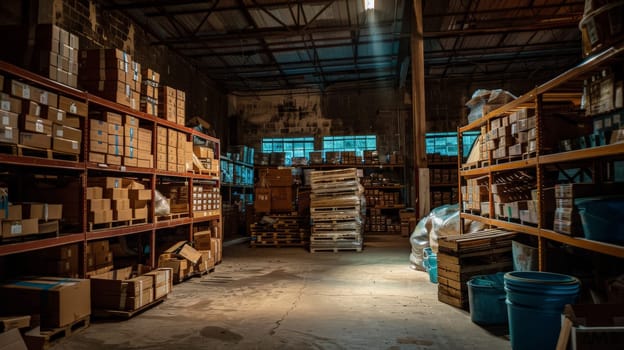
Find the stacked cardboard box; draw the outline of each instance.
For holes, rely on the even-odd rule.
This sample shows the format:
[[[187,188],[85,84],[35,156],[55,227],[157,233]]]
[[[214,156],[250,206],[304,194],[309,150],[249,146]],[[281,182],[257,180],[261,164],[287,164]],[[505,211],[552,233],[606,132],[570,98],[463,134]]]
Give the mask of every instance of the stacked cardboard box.
[[[158,116],[174,123],[185,125],[185,107],[186,95],[184,91],[167,86],[161,85],[158,89],[160,98],[158,102]]]
[[[80,54],[80,62],[79,66],[81,86],[89,92],[137,110],[139,109],[140,100],[141,82],[142,81],[140,64],[132,60],[131,56],[126,52],[116,49],[96,49],[94,50],[82,50]]]
[[[25,264],[26,270],[26,274],[31,275],[49,275],[62,277],[77,278],[81,275],[81,266],[79,256],[79,249],[78,244],[72,244],[68,245],[60,246],[35,251],[30,254]]]
[[[35,44],[35,50],[33,67],[41,74],[53,80],[70,86],[76,88],[78,79],[78,60],[79,40],[77,36],[63,29],[51,24],[41,24],[36,27]]]
[[[38,218],[34,217],[26,216],[22,205],[16,204],[18,205],[8,205],[7,209],[4,212],[0,221],[2,229],[2,236],[4,239],[24,236],[29,235],[38,234],[39,232]]]
[[[499,174],[493,178],[491,189],[494,206],[494,214],[497,218],[519,220],[520,218],[520,211],[527,210],[530,204],[531,192],[535,187],[535,178],[526,172],[518,171],[519,172]]]
[[[293,194],[292,190],[293,180],[292,171],[290,168],[284,169],[275,169],[269,168],[260,172],[259,186],[256,190],[262,197],[262,191],[269,191],[267,198],[271,202],[265,203],[261,199],[255,207],[257,212],[291,212],[293,209]],[[268,207],[264,205],[269,204]]]
[[[463,208],[472,211],[480,211],[484,215],[489,215],[489,181],[487,176],[471,179],[466,179],[466,186],[461,186],[463,204]]]
[[[210,270],[214,265],[216,255],[208,247],[206,243],[206,237],[200,234],[198,237],[197,249],[193,248],[189,242],[183,241],[177,242],[166,250],[160,255],[158,264],[159,268],[172,268],[173,282],[178,283],[196,274],[202,274]],[[212,244],[212,238],[209,244]]]
[[[171,292],[173,281],[172,279],[173,275],[171,268],[159,268],[139,276],[133,277],[132,267],[124,268],[92,276],[91,277],[91,285],[92,289],[91,302],[94,309],[103,310],[110,310],[133,311],[143,308],[151,304],[155,301],[165,297]]]
[[[156,167],[158,170],[167,171],[168,151],[168,130],[166,127],[158,126],[157,125],[156,134],[157,132]]]
[[[192,149],[192,153],[197,159],[197,161],[193,161],[193,170],[203,171],[207,171],[215,173],[219,173],[220,165],[219,159],[215,159],[214,149],[203,145],[191,145]],[[233,182],[233,178],[230,182]]]
[[[108,149],[106,157],[106,163],[112,165],[121,165],[123,160],[124,150],[124,134],[123,119],[120,114],[112,113],[106,113],[106,120],[108,124]]]
[[[109,241],[105,239],[106,240],[91,241],[87,243],[87,248],[85,253],[87,266],[87,273],[89,276],[98,274],[109,271],[113,269],[113,253],[110,247]]]
[[[144,68],[142,71],[142,83],[141,87],[140,108],[141,111],[154,116],[158,116],[158,102],[159,98],[158,94],[159,90],[160,74],[149,68]]]
[[[146,188],[142,183],[129,179],[108,177],[104,178],[93,178],[88,180],[91,187],[87,187],[87,200],[89,215],[89,223],[94,224],[100,224],[115,221],[125,221],[146,220],[148,216],[148,205],[151,200],[151,190]]]
[[[90,294],[91,290],[89,280],[81,279],[74,279],[63,277],[35,277],[27,279],[0,283],[0,310],[9,315],[39,315],[41,329],[52,329],[68,326],[89,316],[91,312]]]

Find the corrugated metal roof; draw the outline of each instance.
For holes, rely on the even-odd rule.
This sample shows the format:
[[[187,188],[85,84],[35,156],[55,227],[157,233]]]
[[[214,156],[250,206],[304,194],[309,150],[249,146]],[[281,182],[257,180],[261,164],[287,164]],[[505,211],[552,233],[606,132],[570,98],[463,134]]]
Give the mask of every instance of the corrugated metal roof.
[[[363,0],[152,0],[100,0],[108,9],[124,11],[154,35],[153,45],[165,45],[196,62],[198,67],[217,80],[229,91],[244,89],[296,89],[301,84],[323,89],[328,85],[344,81],[356,84],[365,80],[386,82],[397,87],[401,79],[401,64],[410,54],[409,45],[414,12],[412,0],[376,0],[376,10],[364,11]],[[424,1],[425,61],[427,77],[432,79],[459,78],[473,80],[492,72],[502,72],[507,76],[528,74],[536,70],[527,65],[539,63],[547,67],[580,59],[580,36],[577,26],[584,8],[584,0],[439,0]]]

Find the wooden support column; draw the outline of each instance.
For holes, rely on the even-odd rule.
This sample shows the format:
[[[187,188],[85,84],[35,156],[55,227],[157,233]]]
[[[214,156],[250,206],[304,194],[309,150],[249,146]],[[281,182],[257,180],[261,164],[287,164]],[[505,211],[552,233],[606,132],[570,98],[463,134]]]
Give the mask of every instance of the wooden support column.
[[[426,126],[425,103],[425,84],[424,61],[423,7],[422,0],[413,0],[414,14],[414,20],[412,25],[411,40],[411,46],[412,86],[412,107],[414,151],[413,149],[415,173],[416,178],[414,182],[418,187],[416,192],[418,195],[418,214],[421,218],[427,215],[430,209],[429,206],[430,201],[429,194],[429,181],[426,156],[425,139]]]

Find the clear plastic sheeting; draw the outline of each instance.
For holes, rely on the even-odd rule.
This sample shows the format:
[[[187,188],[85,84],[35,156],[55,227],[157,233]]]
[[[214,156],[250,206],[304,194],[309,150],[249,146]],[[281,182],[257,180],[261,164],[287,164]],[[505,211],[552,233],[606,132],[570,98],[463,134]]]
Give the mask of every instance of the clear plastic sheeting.
[[[155,190],[154,201],[154,215],[156,216],[160,216],[169,215],[170,213],[170,206],[168,201],[166,197],[161,194],[158,190]]]
[[[428,216],[420,220],[414,230],[410,237],[410,241],[412,248],[410,256],[410,264],[413,269],[422,269],[423,263],[423,248],[430,247],[434,253],[438,253],[438,239],[445,236],[456,235],[460,233],[459,207],[457,203],[452,205],[444,205],[436,208],[431,211]],[[472,233],[483,229],[486,226],[482,223],[466,219],[464,222],[464,233]]]

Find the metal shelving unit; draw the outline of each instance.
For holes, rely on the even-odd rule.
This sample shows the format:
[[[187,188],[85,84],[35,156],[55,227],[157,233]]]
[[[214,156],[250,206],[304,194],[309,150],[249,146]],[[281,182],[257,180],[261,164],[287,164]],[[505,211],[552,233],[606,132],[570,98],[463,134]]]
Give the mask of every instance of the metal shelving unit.
[[[154,218],[152,205],[145,224],[106,228],[90,231],[87,226],[86,189],[90,172],[120,177],[138,175],[150,180],[152,192],[158,179],[164,177],[175,177],[187,182],[190,190],[194,179],[201,183],[208,183],[218,187],[220,183],[220,177],[189,172],[185,173],[162,171],[151,168],[144,168],[115,165],[106,165],[85,161],[88,157],[89,118],[84,116],[82,148],[79,162],[5,154],[0,154],[0,164],[10,167],[9,171],[30,173],[32,172],[44,174],[56,169],[72,173],[81,184],[82,189],[81,204],[81,214],[82,228],[81,232],[65,234],[61,233],[56,237],[38,239],[35,235],[18,241],[0,242],[0,256],[5,256],[58,246],[77,243],[81,243],[81,249],[85,249],[86,242],[90,241],[144,233],[150,234],[150,247],[156,247],[156,230],[173,227],[187,227],[188,239],[193,240],[193,225],[214,222],[222,226],[221,214],[194,218],[191,203],[189,203],[189,217],[163,221],[158,221]],[[163,126],[187,134],[187,139],[197,137],[213,143],[216,157],[220,152],[220,140],[194,130],[150,115],[80,90],[72,88],[8,63],[0,61],[0,72],[7,78],[19,79],[33,85],[86,103],[90,109],[101,109],[136,117],[151,130],[155,131],[157,126]],[[155,249],[150,249],[150,261],[153,267],[156,262]],[[156,136],[154,131],[153,138],[153,155],[156,156]],[[81,272],[86,273],[86,264],[83,260]]]
[[[542,142],[548,130],[544,130],[541,107],[544,101],[567,101],[578,98],[579,93],[570,93],[570,91],[583,91],[583,80],[588,78],[593,72],[597,72],[616,61],[621,63],[624,59],[624,42],[585,60],[579,65],[565,72],[515,100],[489,113],[476,121],[458,129],[460,133],[485,127],[489,129],[489,123],[494,119],[505,116],[522,107],[534,108],[537,121],[537,149],[535,153],[523,157],[522,159],[493,165],[491,156],[482,167],[467,166],[459,165],[459,187],[462,183],[462,180],[487,176],[491,187],[494,175],[522,170],[530,170],[536,174],[535,178],[538,197],[543,199],[545,167],[550,166],[574,165],[581,161],[598,162],[609,159],[624,159],[624,143],[612,144],[564,152],[547,154],[542,148]],[[538,201],[538,210],[539,220],[536,226],[494,219],[492,193],[489,194],[489,213],[476,214],[467,212],[462,206],[461,189],[460,192],[460,218],[481,222],[487,225],[511,230],[538,237],[539,265],[541,271],[545,269],[546,240],[565,244],[593,252],[624,259],[624,246],[562,234],[546,227],[542,200]]]

